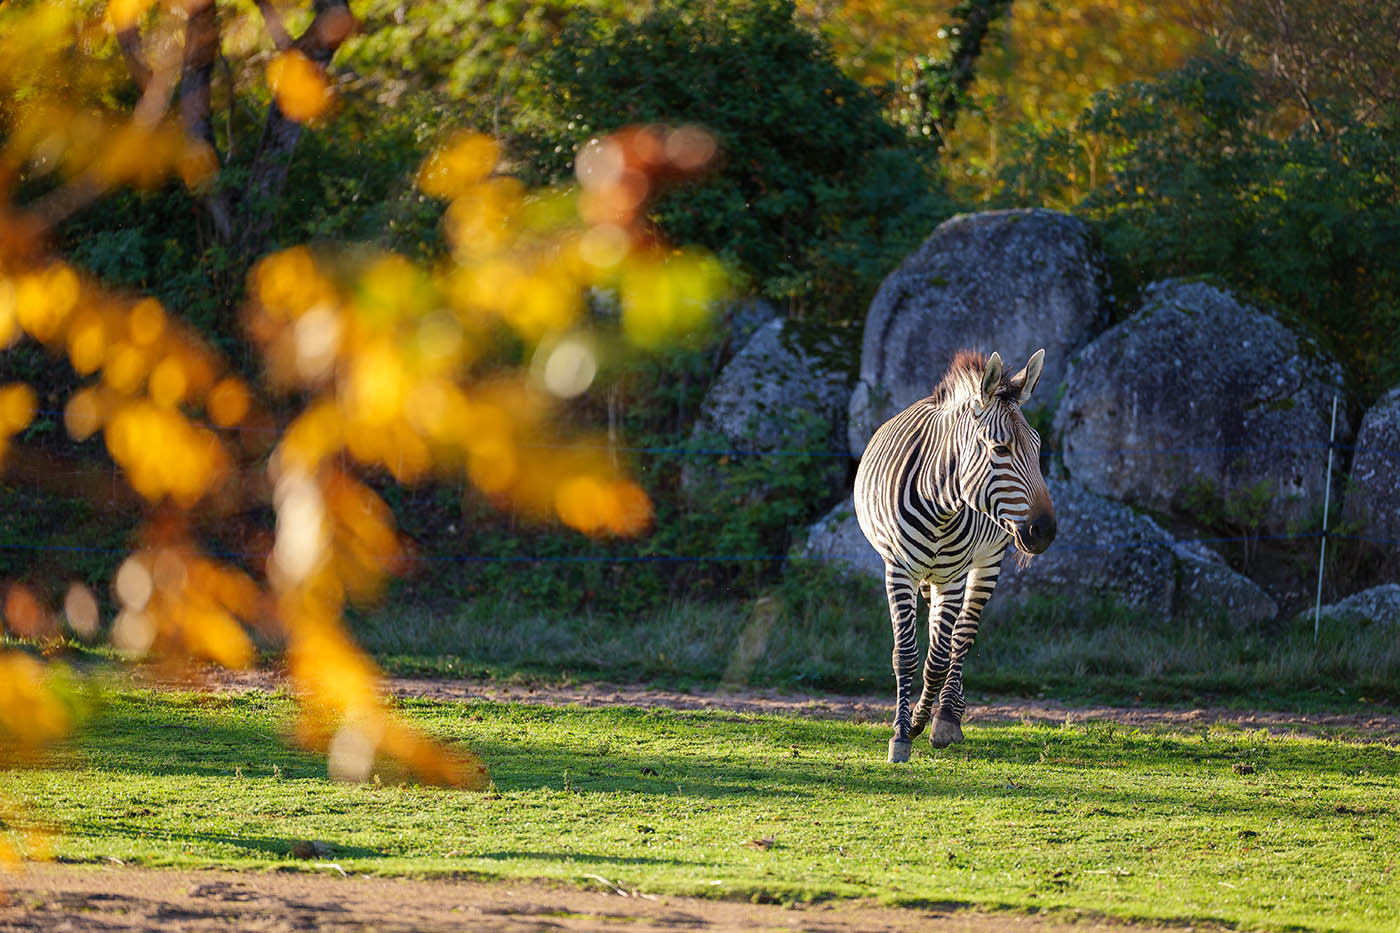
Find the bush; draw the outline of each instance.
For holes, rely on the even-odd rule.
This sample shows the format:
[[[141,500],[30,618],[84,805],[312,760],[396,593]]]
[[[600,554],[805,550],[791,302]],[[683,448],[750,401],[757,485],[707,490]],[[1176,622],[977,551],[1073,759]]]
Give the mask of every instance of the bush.
[[[1194,60],[1152,82],[1134,82],[1097,96],[1072,133],[1022,137],[1018,153],[1002,176],[1006,191],[1033,201],[1062,199],[1086,176],[1099,182],[1078,201],[1076,209],[1101,230],[1116,288],[1129,292],[1162,277],[1209,274],[1280,308],[1316,336],[1346,364],[1366,401],[1400,380],[1400,272],[1393,260],[1400,247],[1400,125],[1362,124],[1341,113],[1319,131],[1304,125],[1282,140],[1270,136],[1272,113],[1260,92],[1258,75],[1233,57],[1216,56]]]
[[[882,276],[952,210],[945,200],[932,195],[931,153],[886,120],[881,99],[839,71],[822,39],[795,24],[791,0],[733,0],[703,5],[663,0],[641,19],[629,23],[584,12],[571,17],[557,43],[533,65],[521,88],[520,149],[531,173],[553,182],[571,173],[575,150],[591,137],[634,123],[701,123],[719,136],[724,164],[707,183],[672,192],[657,203],[653,217],[672,242],[702,244],[741,268],[767,294],[833,319],[858,315]]]

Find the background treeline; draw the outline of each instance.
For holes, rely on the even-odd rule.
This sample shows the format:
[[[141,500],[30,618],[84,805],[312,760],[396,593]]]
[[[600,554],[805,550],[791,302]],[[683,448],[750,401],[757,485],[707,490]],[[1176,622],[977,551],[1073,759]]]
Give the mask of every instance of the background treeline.
[[[264,48],[230,35],[213,81],[213,132],[226,159],[215,185],[243,196],[254,235],[229,236],[183,185],[106,197],[64,223],[59,249],[108,284],[154,294],[253,374],[236,317],[248,269],[260,254],[295,243],[363,242],[430,260],[443,252],[441,205],[413,187],[421,159],[450,130],[469,125],[502,139],[511,170],[533,187],[566,182],[576,148],[595,135],[639,122],[703,123],[720,139],[721,162],[704,183],[673,189],[656,203],[651,222],[672,242],[704,244],[730,267],[738,294],[759,294],[806,327],[840,332],[853,369],[864,312],[879,281],[943,219],[964,210],[1041,205],[1078,213],[1096,227],[1110,260],[1119,316],[1130,312],[1141,286],[1168,275],[1209,275],[1276,307],[1345,362],[1356,399],[1364,404],[1400,380],[1400,54],[1400,3],[1353,0],[1030,3],[963,0],[933,11],[923,3],[732,0],[692,3],[372,1],[354,6],[362,26],[333,60],[338,109],[301,136],[276,196],[246,204],[263,142]],[[734,478],[697,506],[677,494],[697,406],[735,345],[724,322],[661,356],[607,358],[597,384],[569,413],[579,424],[607,427],[656,503],[655,531],[639,540],[592,540],[504,515],[458,485],[382,489],[422,559],[399,597],[441,607],[507,592],[517,610],[653,611],[679,598],[728,601],[784,586],[793,606],[837,582],[806,567],[775,578],[776,559],[822,510],[820,456],[736,459]],[[0,528],[6,541],[81,547],[82,551],[0,550],[0,576],[42,575],[45,561],[77,561],[91,584],[106,585],[127,527],[124,518],[58,495],[10,486]],[[22,440],[74,456],[57,411],[75,377],[28,344],[7,351],[5,372],[41,387],[41,413]],[[781,494],[757,503],[742,495],[745,470],[759,470]],[[521,349],[505,345],[495,363],[517,364]],[[105,454],[90,440],[75,455],[90,462]],[[43,195],[45,178],[26,179],[31,198]],[[803,425],[794,423],[791,448],[803,447]]]

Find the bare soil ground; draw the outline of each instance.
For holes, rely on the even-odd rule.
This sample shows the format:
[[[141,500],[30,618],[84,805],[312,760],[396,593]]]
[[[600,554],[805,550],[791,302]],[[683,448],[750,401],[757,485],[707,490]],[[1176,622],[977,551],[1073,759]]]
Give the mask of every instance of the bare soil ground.
[[[1075,933],[1108,933],[1150,929],[1076,917],[1043,917],[958,911],[898,909],[858,901],[790,907],[643,894],[621,890],[589,891],[540,883],[392,879],[275,872],[192,871],[45,864],[0,875],[0,930],[91,931],[200,931],[385,930],[468,930],[498,933],[521,931],[740,931],[795,930],[841,933],[928,930],[938,933],[1039,933],[1073,921]],[[893,709],[885,698],[742,690],[690,693],[616,684],[514,685],[394,677],[386,685],[394,696],[464,701],[491,700],[544,704],[623,705],[884,721]],[[1400,745],[1400,716],[1384,712],[1308,715],[1220,708],[1075,707],[1050,701],[1002,700],[970,707],[967,721],[1113,722],[1122,726],[1190,729],[1219,725]],[[177,685],[219,690],[276,690],[282,683],[276,671],[211,672]]]
[[[808,695],[771,690],[733,689],[699,692],[683,692],[650,687],[594,682],[563,685],[519,684],[400,677],[387,680],[387,690],[396,697],[457,701],[484,700],[552,705],[661,707],[682,710],[717,710],[740,713],[793,715],[863,722],[883,722],[893,718],[892,696]],[[1112,722],[1127,728],[1171,728],[1192,730],[1213,725],[1265,730],[1275,734],[1303,735],[1400,745],[1400,715],[1388,711],[1306,714],[1221,707],[1171,708],[1148,706],[1076,706],[1049,700],[999,698],[990,702],[970,704],[964,722],[1030,722],[1056,725],[1092,721]],[[278,672],[269,670],[231,672],[213,668],[189,683],[225,690],[276,690],[282,682]]]
[[[356,931],[429,931],[468,930],[483,933],[522,933],[528,931],[626,931],[640,933],[801,930],[816,933],[884,933],[923,929],[940,933],[1033,933],[1058,927],[1045,919],[1030,916],[889,908],[859,902],[792,907],[686,898],[600,893],[533,883],[448,880],[431,881],[282,873],[253,873],[36,865],[15,874],[0,876],[0,891],[8,891],[0,905],[0,931],[174,931],[178,933],[237,930],[270,933],[299,930]],[[1136,928],[1078,920],[1072,933],[1119,933]]]

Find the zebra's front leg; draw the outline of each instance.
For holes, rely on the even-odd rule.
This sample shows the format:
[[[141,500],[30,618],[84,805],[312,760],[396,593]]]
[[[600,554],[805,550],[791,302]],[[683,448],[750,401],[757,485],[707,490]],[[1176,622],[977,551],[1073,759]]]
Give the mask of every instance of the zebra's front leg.
[[[896,683],[896,706],[894,720],[894,734],[889,743],[888,760],[895,763],[906,762],[910,758],[913,737],[911,707],[912,681],[918,667],[916,631],[917,601],[915,582],[906,571],[886,564],[886,588],[894,640],[892,662]]]
[[[970,572],[961,595],[962,611],[957,615],[950,640],[947,676],[940,692],[938,708],[930,741],[933,748],[943,748],[963,741],[961,722],[966,709],[962,673],[964,659],[977,634],[981,613],[995,585],[1000,570],[998,566]]]
[[[953,628],[961,608],[961,585],[936,589],[926,581],[922,591],[929,605],[929,644],[923,672],[923,687],[920,699],[914,711],[911,739],[920,735],[938,708],[938,696],[946,679]]]

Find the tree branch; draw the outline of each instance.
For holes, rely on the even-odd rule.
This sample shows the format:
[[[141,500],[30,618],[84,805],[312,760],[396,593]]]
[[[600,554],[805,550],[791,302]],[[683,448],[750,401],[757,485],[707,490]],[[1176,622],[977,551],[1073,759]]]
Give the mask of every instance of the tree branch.
[[[947,61],[922,65],[916,83],[916,96],[919,106],[919,124],[935,137],[935,145],[940,151],[947,146],[947,134],[951,132],[975,75],[975,66],[982,53],[985,40],[994,22],[1008,13],[1012,0],[966,0],[952,11],[957,24],[948,29],[955,38],[953,50]]]
[[[181,122],[187,136],[203,142],[220,162],[219,152],[213,132],[211,90],[213,70],[220,46],[220,29],[214,0],[204,0],[200,5],[191,5],[187,19],[179,92]],[[218,238],[225,244],[234,238],[232,210],[227,193],[216,187],[204,199]]]
[[[270,0],[257,0],[257,5],[262,16],[269,35],[272,39],[276,48],[280,51],[285,51],[293,45],[293,39],[287,31],[280,13]]]
[[[286,182],[292,155],[303,129],[301,124],[286,117],[274,99],[270,104],[248,187],[248,203],[256,214],[245,228],[242,239],[242,247],[251,254],[260,249],[271,227],[272,213],[266,206],[280,194]],[[323,69],[328,66],[335,52],[354,30],[357,24],[346,0],[314,0],[316,14],[311,24],[291,45]]]
[[[129,26],[117,31],[118,43],[131,75],[137,86],[143,93],[147,90],[153,77],[151,68],[146,62],[140,39],[139,29],[134,26]]]

